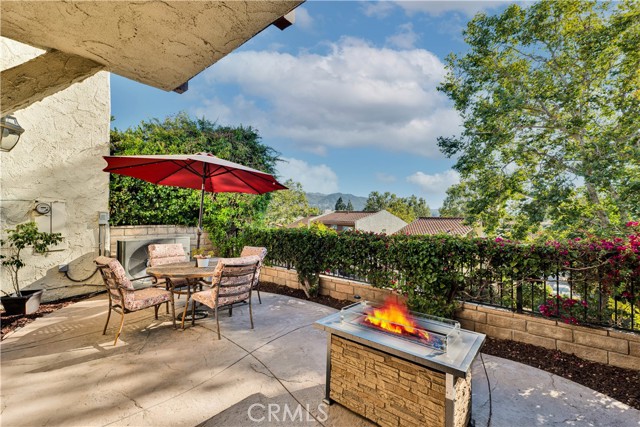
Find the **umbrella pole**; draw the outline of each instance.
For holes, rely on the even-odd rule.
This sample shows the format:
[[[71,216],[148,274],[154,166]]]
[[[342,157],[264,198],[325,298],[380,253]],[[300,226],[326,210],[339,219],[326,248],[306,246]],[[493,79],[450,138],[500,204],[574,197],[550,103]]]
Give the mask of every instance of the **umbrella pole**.
[[[200,242],[202,231],[203,211],[203,207],[205,191],[205,185],[203,181],[202,186],[202,188],[200,204],[199,215],[197,234],[197,242],[196,249],[200,249]]]

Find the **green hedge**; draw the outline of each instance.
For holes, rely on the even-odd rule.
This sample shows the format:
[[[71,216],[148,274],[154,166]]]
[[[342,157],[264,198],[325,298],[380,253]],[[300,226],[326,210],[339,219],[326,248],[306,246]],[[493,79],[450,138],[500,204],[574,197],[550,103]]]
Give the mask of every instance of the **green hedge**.
[[[338,234],[333,231],[319,228],[277,229],[247,229],[241,236],[241,244],[266,246],[268,250],[267,262],[296,269],[301,283],[309,295],[317,292],[319,274],[328,273],[358,277],[375,287],[393,289],[407,296],[410,307],[415,310],[442,316],[451,316],[459,299],[508,307],[518,311],[532,311],[539,314],[560,317],[571,324],[580,321],[609,324],[629,329],[638,329],[639,310],[637,293],[640,287],[639,224],[629,223],[629,236],[624,239],[578,239],[540,244],[524,244],[501,239],[464,238],[445,235],[431,236],[383,235],[355,231]],[[550,303],[550,292],[554,285],[551,277],[564,277],[571,287],[574,296]],[[610,298],[616,307],[611,309],[602,296]]]

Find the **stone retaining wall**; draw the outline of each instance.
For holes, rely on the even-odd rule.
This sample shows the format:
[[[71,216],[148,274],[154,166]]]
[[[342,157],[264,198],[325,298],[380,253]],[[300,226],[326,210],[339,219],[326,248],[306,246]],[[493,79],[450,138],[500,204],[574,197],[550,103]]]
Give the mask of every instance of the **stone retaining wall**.
[[[461,308],[455,313],[463,328],[485,334],[490,337],[512,340],[531,344],[575,355],[584,359],[619,367],[630,369],[640,370],[640,334],[604,328],[592,328],[565,324],[558,321],[525,314],[517,314],[508,310],[469,303],[463,303]],[[363,299],[382,303],[386,297],[401,298],[388,290],[375,288],[363,283],[334,277],[320,275],[320,294],[338,299],[355,301],[354,295],[359,295]],[[278,267],[263,267],[260,277],[262,281],[271,282],[296,289],[300,289],[296,271]]]
[[[640,370],[640,334],[618,331],[607,328],[593,328],[566,324],[560,321],[523,314],[514,313],[508,310],[469,303],[463,303],[462,308],[458,310],[456,316],[463,328],[482,333],[492,337],[527,343],[575,355],[584,359],[619,367],[630,369]]]
[[[375,288],[367,284],[351,280],[330,276],[320,275],[320,294],[329,296],[336,299],[358,301],[353,297],[357,294],[363,300],[373,301],[383,303],[386,298],[390,297],[395,299],[402,298],[388,290]],[[287,286],[294,289],[302,289],[298,281],[297,271],[291,269],[265,266],[261,269],[260,280]]]

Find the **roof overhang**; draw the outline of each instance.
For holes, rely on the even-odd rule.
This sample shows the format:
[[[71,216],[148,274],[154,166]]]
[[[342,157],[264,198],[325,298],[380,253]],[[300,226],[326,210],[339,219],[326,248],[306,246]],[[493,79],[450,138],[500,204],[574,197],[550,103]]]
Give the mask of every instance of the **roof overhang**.
[[[190,79],[234,50],[273,23],[283,30],[293,21],[290,12],[305,0],[281,1],[89,1],[84,2],[62,1],[17,1],[3,0],[0,4],[0,35],[48,51],[40,57],[2,72],[2,115],[23,108],[40,99],[28,85],[47,96],[89,76],[100,70],[106,70],[145,84],[168,91],[184,91]]]

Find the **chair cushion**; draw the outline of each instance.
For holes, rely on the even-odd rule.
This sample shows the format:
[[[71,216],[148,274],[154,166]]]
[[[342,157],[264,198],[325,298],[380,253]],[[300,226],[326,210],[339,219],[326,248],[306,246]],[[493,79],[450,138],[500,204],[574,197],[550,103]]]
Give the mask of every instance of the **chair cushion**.
[[[241,253],[241,257],[253,255],[259,256],[260,260],[253,283],[253,287],[254,289],[259,285],[260,270],[267,253],[267,249],[264,247],[244,246]]]
[[[178,243],[176,244],[153,244],[148,246],[149,264],[151,267],[155,266],[188,261],[185,254],[182,244]]]
[[[193,294],[192,293],[192,298],[196,301],[206,305],[211,308],[215,308],[215,289],[198,292]],[[238,296],[233,296],[229,297],[223,296],[225,290],[223,286],[221,293],[222,292],[218,299],[219,306],[223,306],[246,300],[245,299]],[[233,289],[235,293],[236,292],[249,292],[249,285]]]
[[[146,288],[132,292],[127,292],[125,295],[125,308],[130,311],[135,311],[153,306],[170,301],[172,295],[168,291],[156,288]]]
[[[111,285],[113,286],[116,284],[126,289],[130,290],[134,290],[134,286],[127,276],[127,275],[121,263],[116,259],[102,256],[98,256],[95,261],[99,265],[107,265],[111,271],[111,272],[116,283]]]
[[[265,257],[267,253],[267,249],[264,247],[244,246],[242,251],[240,255],[242,257],[254,255],[256,255],[260,257],[261,262]]]
[[[240,257],[232,258],[219,258],[218,263],[212,275],[212,283],[217,285],[220,279],[223,269],[225,265],[240,265],[248,263],[252,263],[260,261],[259,257],[255,255]]]

